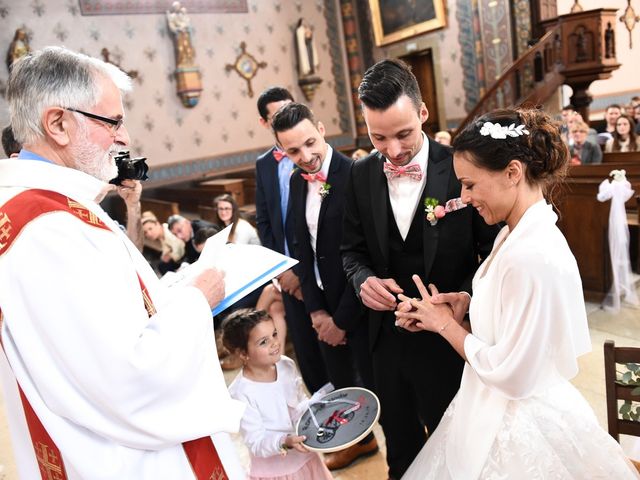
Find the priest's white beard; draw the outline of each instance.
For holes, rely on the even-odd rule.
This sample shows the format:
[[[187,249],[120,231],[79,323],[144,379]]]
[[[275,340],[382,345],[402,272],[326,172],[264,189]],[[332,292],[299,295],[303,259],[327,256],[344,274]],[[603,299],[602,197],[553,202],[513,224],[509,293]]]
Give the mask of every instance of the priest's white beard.
[[[88,138],[88,133],[85,123],[81,128],[81,137],[78,143],[71,147],[71,151],[74,157],[77,169],[102,181],[106,182],[118,176],[118,170],[112,154],[118,151],[118,146],[114,143],[105,151],[95,144],[90,142]]]

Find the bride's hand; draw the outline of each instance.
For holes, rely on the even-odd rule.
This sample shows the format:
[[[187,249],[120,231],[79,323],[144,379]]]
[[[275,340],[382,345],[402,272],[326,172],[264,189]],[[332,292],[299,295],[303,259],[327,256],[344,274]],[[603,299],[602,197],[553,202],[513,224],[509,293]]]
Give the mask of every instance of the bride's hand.
[[[418,275],[413,275],[412,279],[416,285],[422,298],[420,299],[407,297],[401,293],[398,297],[401,301],[402,309],[398,308],[395,313],[396,317],[396,325],[413,332],[424,330],[438,332],[447,323],[452,319],[452,307],[446,303],[436,304],[432,303],[432,297]],[[434,286],[430,285],[432,292],[438,293]],[[409,306],[413,309],[407,312]]]
[[[464,292],[439,293],[434,285],[430,284],[429,286],[432,296],[430,301],[434,304],[447,304],[452,308],[453,317],[458,324],[462,324],[465,316],[469,309],[471,297],[468,293]]]

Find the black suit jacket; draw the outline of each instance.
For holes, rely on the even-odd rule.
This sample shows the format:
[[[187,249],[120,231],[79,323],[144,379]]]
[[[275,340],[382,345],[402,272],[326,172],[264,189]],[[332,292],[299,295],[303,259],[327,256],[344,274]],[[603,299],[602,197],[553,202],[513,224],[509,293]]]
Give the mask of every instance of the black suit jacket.
[[[309,313],[322,309],[330,313],[337,326],[348,331],[354,330],[360,321],[363,309],[344,273],[340,251],[340,247],[346,186],[352,161],[337,150],[333,150],[327,180],[330,187],[329,193],[322,201],[319,215],[316,248],[316,255],[312,250],[310,236],[306,220],[306,202],[309,183],[301,177],[302,171],[297,169],[291,177],[290,190],[290,200],[292,204],[297,244],[296,254],[300,262],[300,274],[305,306]],[[324,290],[319,289],[316,281],[313,262],[316,257],[320,276]]]
[[[388,186],[383,171],[384,157],[378,152],[353,164],[347,189],[341,250],[345,272],[355,291],[359,293],[362,283],[370,276],[389,278]],[[490,253],[494,239],[499,230],[499,226],[487,226],[474,208],[470,206],[448,214],[433,227],[425,218],[423,225],[423,257],[425,274],[424,283],[434,283],[441,292],[471,291],[471,282],[480,260],[485,258]],[[426,196],[436,198],[441,206],[449,199],[460,197],[461,187],[453,169],[451,150],[429,139],[429,156],[427,168]],[[374,347],[385,312],[370,311],[370,347]],[[423,205],[418,205],[418,213],[424,216]]]
[[[256,224],[259,237],[262,245],[285,255],[285,237],[291,258],[295,256],[295,236],[291,197],[288,203],[286,217],[283,229],[283,224],[280,204],[281,200],[278,176],[278,164],[273,155],[274,147],[258,157],[256,164]],[[293,271],[300,277],[299,266],[294,266]]]

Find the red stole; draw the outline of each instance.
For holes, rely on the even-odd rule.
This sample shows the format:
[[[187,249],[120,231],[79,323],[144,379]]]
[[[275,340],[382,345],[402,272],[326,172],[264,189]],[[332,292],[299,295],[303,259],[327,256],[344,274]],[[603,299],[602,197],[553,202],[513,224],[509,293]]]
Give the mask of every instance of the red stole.
[[[64,195],[49,190],[31,189],[20,193],[5,203],[0,209],[0,255],[6,253],[21,231],[28,223],[43,214],[62,211],[69,213],[91,226],[110,231],[112,230],[86,207]],[[39,468],[43,480],[67,480],[67,476],[60,451],[40,421],[19,384],[18,388]],[[182,445],[197,480],[229,480],[211,438],[207,436],[185,442]],[[142,278],[137,274],[145,307],[150,317],[157,312]],[[2,324],[2,314],[0,310],[0,328]]]

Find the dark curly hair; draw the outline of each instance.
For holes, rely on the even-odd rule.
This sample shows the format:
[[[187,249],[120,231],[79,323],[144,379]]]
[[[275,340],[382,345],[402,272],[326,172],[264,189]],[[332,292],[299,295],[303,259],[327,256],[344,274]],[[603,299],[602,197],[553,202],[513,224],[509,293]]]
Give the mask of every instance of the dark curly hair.
[[[261,322],[271,320],[271,318],[266,311],[247,308],[237,310],[226,317],[222,324],[222,341],[225,348],[230,352],[237,352],[235,351],[247,352],[249,336],[252,329]]]
[[[535,109],[515,108],[517,109],[499,109],[478,117],[456,136],[452,144],[454,154],[462,152],[469,154],[470,160],[479,167],[492,171],[500,171],[505,169],[511,160],[520,160],[525,166],[525,175],[528,183],[541,185],[545,196],[549,199],[555,187],[561,183],[567,172],[569,157],[568,148],[562,140],[557,123],[542,111]],[[517,126],[524,125],[529,134],[494,140],[489,134],[484,136],[479,133],[485,122],[497,123],[507,127],[513,124]]]

